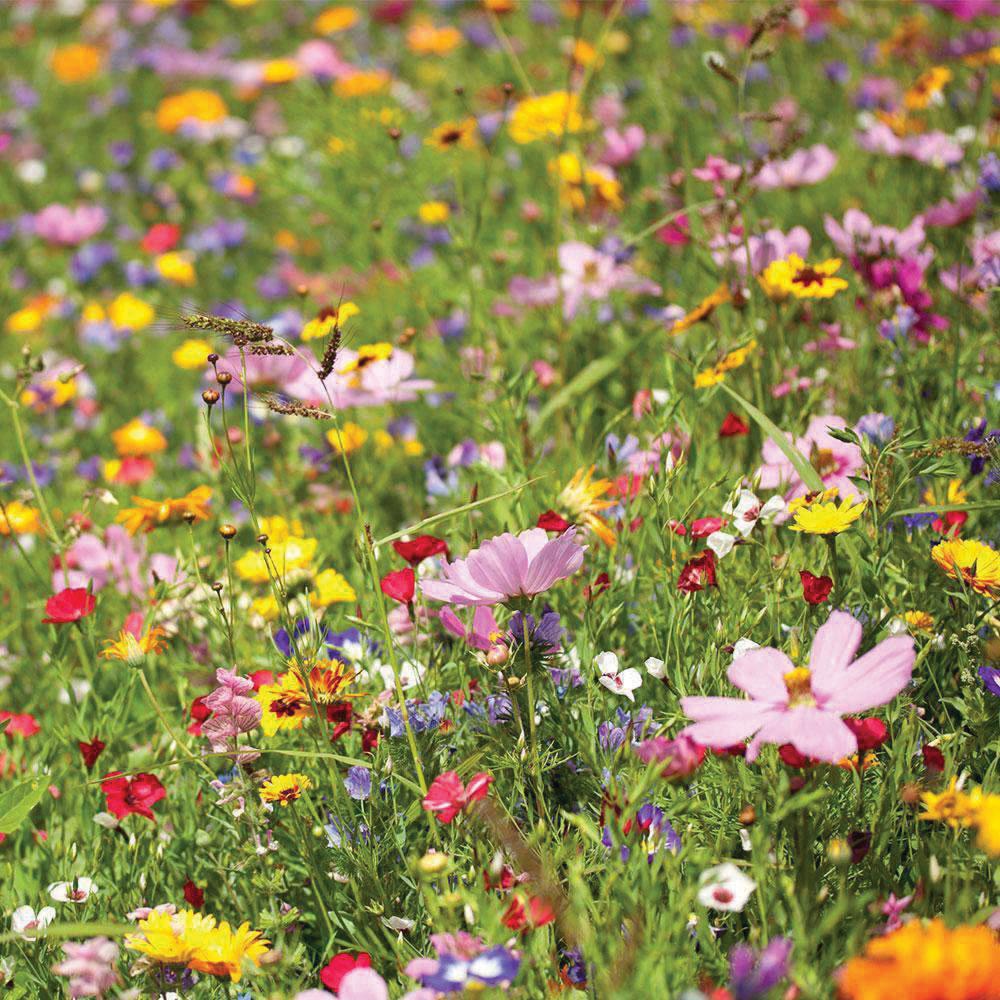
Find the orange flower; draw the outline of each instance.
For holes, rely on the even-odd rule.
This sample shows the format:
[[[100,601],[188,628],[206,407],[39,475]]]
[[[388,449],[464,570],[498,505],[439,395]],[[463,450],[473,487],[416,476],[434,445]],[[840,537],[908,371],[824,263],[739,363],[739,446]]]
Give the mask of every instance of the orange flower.
[[[187,515],[197,521],[206,520],[211,516],[208,504],[213,492],[209,486],[200,486],[191,491],[184,497],[159,501],[133,496],[135,507],[127,508],[118,514],[116,521],[123,524],[130,535],[134,535],[140,531],[148,533],[158,526],[179,521]]]
[[[185,121],[195,121],[210,123],[224,119],[228,112],[227,108],[221,97],[213,91],[198,89],[192,89],[163,99],[157,108],[156,117],[157,126],[164,132],[172,133],[178,130]]]
[[[147,654],[157,654],[163,651],[165,645],[161,640],[166,634],[165,630],[159,627],[155,627],[146,631],[142,636],[138,637],[126,630],[121,630],[117,639],[105,641],[104,648],[99,654],[100,658],[119,660],[135,666],[141,665]]]
[[[60,82],[72,84],[84,82],[97,75],[103,65],[103,55],[100,50],[93,46],[84,44],[71,44],[59,48],[54,51],[51,58],[51,68]]]
[[[1000,946],[993,932],[984,926],[962,926],[950,930],[939,918],[925,924],[915,919],[896,931],[870,941],[863,955],[851,959],[843,969],[839,984],[839,996],[844,1000],[882,1000],[887,997],[898,997],[910,1000],[983,1000],[1000,997],[997,984],[1000,979]]]

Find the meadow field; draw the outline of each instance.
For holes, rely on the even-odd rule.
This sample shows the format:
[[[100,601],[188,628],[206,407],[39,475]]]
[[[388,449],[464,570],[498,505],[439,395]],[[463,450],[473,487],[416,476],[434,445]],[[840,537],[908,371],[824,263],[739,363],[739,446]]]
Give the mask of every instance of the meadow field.
[[[0,996],[259,1000],[545,1000],[1000,1000],[1000,2],[989,0],[3,0],[0,24]]]

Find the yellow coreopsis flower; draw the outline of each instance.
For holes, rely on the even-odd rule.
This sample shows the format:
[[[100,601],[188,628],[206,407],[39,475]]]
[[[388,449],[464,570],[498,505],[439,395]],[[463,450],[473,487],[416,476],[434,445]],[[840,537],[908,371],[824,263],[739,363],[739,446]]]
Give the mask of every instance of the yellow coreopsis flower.
[[[119,329],[129,329],[133,331],[140,331],[149,326],[155,318],[155,312],[151,306],[130,292],[123,292],[112,301],[108,308],[108,317],[113,326]]]
[[[166,635],[165,630],[159,627],[153,627],[138,637],[125,630],[121,630],[117,638],[105,641],[103,650],[99,654],[100,658],[119,660],[131,666],[141,666],[147,655],[161,653],[165,647],[163,639]]]
[[[945,790],[939,793],[927,792],[922,794],[921,801],[926,811],[920,814],[921,819],[943,822],[953,828],[972,826],[975,815],[974,800],[957,786],[957,779],[953,777]]]
[[[344,98],[361,97],[379,93],[388,89],[392,79],[389,74],[382,70],[372,70],[370,71],[360,71],[339,79],[334,83],[334,92],[337,97]]]
[[[356,601],[356,593],[354,589],[342,574],[332,569],[326,569],[317,574],[313,582],[314,588],[310,594],[310,605],[315,608],[324,608],[336,603],[351,603]]]
[[[360,308],[352,301],[347,301],[334,308],[324,308],[316,317],[305,324],[301,333],[301,340],[306,341],[323,338],[330,335],[336,327],[341,326],[349,319],[360,314]]]
[[[460,31],[453,26],[445,26],[439,27],[426,20],[421,20],[412,25],[406,36],[406,44],[412,52],[421,55],[445,55],[461,44],[463,37]]]
[[[744,364],[757,345],[757,341],[753,340],[746,345],[727,354],[715,365],[695,375],[694,388],[704,388],[716,385],[723,381],[727,373],[740,367]]]
[[[867,506],[867,500],[858,500],[852,495],[845,498],[837,505],[836,500],[837,492],[834,488],[812,498],[806,497],[790,503],[788,510],[793,514],[794,522],[792,530],[811,534],[832,535],[842,533],[863,514]]]
[[[328,431],[326,435],[326,439],[330,446],[336,454],[350,454],[362,446],[367,439],[368,433],[365,429],[352,422],[347,422],[341,428]]]
[[[758,279],[761,287],[770,298],[780,302],[790,296],[798,299],[829,298],[849,286],[843,278],[834,277],[841,265],[841,259],[833,258],[811,265],[795,254],[790,254],[787,258],[771,262]]]
[[[155,268],[160,275],[172,283],[184,286],[191,286],[195,284],[196,274],[192,261],[187,255],[176,251],[172,251],[156,257]]]
[[[272,777],[263,784],[260,793],[261,801],[265,803],[278,804],[283,807],[287,807],[290,803],[296,801],[302,793],[313,786],[307,775],[299,773],[290,773]]]
[[[313,23],[314,30],[320,34],[334,34],[348,29],[358,22],[359,17],[358,13],[354,8],[345,6],[335,6],[327,9],[317,16]]]
[[[300,74],[299,66],[294,60],[283,58],[266,61],[262,68],[262,78],[265,83],[276,84],[290,82],[296,79]]]
[[[936,564],[950,576],[963,581],[966,586],[989,598],[1000,596],[1000,553],[980,541],[968,539],[949,539],[938,543],[930,552]]]
[[[676,335],[682,333],[711,316],[717,307],[732,300],[732,294],[727,284],[723,282],[697,306],[683,317],[674,323],[670,331],[671,335]]]
[[[308,693],[303,689],[300,680],[289,670],[275,683],[262,685],[255,696],[262,708],[261,727],[266,737],[273,737],[277,732],[301,728],[312,709]]]
[[[192,89],[164,98],[159,104],[156,114],[157,126],[163,131],[170,133],[177,131],[185,121],[194,121],[209,123],[219,121],[226,117],[228,110],[226,104],[218,94],[212,91],[200,89]]]
[[[519,102],[512,113],[507,126],[512,139],[519,144],[527,144],[544,138],[559,137],[566,133],[577,133],[583,128],[583,117],[579,111],[579,96],[562,90],[547,94],[527,98]]]
[[[448,203],[443,201],[430,201],[420,205],[418,211],[418,215],[421,222],[427,225],[439,225],[446,222],[450,216],[450,207]]]
[[[38,534],[43,531],[39,512],[17,500],[12,500],[0,509],[0,535],[6,536],[17,535]]]
[[[99,73],[103,64],[103,53],[94,46],[74,43],[57,48],[52,55],[50,64],[53,72],[60,82],[71,84],[81,83],[91,79]]]
[[[197,370],[205,367],[209,353],[213,353],[213,345],[204,339],[186,339],[178,348],[173,351],[171,356],[174,364],[185,370]]]
[[[142,457],[161,452],[167,448],[167,441],[164,435],[158,429],[147,424],[137,417],[111,433],[111,438],[119,457]]]
[[[475,147],[478,126],[474,118],[470,117],[458,122],[452,121],[444,122],[435,128],[426,140],[426,144],[443,151],[459,148],[471,149]]]
[[[280,578],[285,578],[289,573],[306,569],[310,566],[318,544],[318,539],[291,536],[283,540],[268,539],[270,554],[266,556],[262,550],[250,551],[233,564],[238,575],[243,579],[253,583],[266,583],[270,579],[269,564]]]
[[[921,110],[927,108],[953,78],[952,70],[944,66],[935,66],[923,73],[903,96],[904,104],[908,110]]]

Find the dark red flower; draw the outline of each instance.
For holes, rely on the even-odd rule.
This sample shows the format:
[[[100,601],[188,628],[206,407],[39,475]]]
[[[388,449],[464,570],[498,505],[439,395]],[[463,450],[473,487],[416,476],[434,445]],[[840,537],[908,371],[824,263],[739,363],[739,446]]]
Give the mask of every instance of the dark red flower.
[[[7,722],[7,726],[2,731],[9,737],[17,735],[27,739],[40,731],[41,727],[33,715],[25,713],[17,714],[2,710],[0,714],[0,723]]]
[[[350,731],[352,719],[352,711],[350,703],[346,701],[337,701],[327,706],[327,720],[334,725],[330,733],[331,742],[334,742]]]
[[[527,901],[527,908],[521,895],[517,894],[512,899],[501,920],[504,925],[513,930],[532,929],[540,927],[552,922],[555,918],[555,912],[552,906],[543,898],[536,896],[530,896]]]
[[[190,878],[183,886],[183,893],[185,901],[195,910],[201,909],[204,904],[204,891],[196,885]]]
[[[202,733],[202,726],[213,714],[211,710],[204,704],[205,696],[199,696],[193,700],[189,711],[192,721],[187,728],[188,732],[193,735],[200,736]]]
[[[739,416],[732,412],[728,412],[722,423],[719,430],[719,436],[721,438],[745,435],[749,433],[749,427]]]
[[[864,753],[877,748],[887,741],[888,735],[888,728],[882,720],[874,717],[862,718],[845,717],[843,721],[854,734],[857,740],[859,753]]]
[[[849,833],[847,837],[847,842],[851,852],[851,864],[858,864],[866,857],[870,850],[872,843],[872,832],[869,830],[856,830]]]
[[[395,601],[406,604],[412,601],[415,590],[415,575],[412,568],[405,568],[385,575],[382,579],[380,584],[382,592]]]
[[[49,598],[46,602],[45,609],[47,617],[42,619],[43,623],[52,624],[63,624],[75,622],[93,613],[96,606],[96,598],[84,588],[67,588]]]
[[[592,601],[609,589],[611,584],[610,577],[606,572],[602,572],[595,579],[592,584],[585,585],[583,593],[586,600]]]
[[[686,563],[679,576],[677,586],[679,590],[688,593],[699,591],[707,587],[717,586],[716,573],[716,562],[714,553],[710,550],[706,550]]]
[[[103,752],[106,747],[105,743],[96,737],[94,737],[91,742],[87,743],[79,740],[78,745],[86,767],[88,771],[92,769],[97,760]]]
[[[353,955],[345,952],[335,955],[320,972],[320,979],[324,986],[336,993],[344,977],[350,972],[357,968],[371,968],[371,958],[369,954],[364,952]]]
[[[571,526],[570,522],[552,510],[548,510],[540,515],[537,522],[537,527],[542,528],[547,531],[559,532],[560,533],[566,530]]]
[[[675,535],[684,536],[687,534],[687,528],[683,523],[672,518],[668,523],[670,529]]]
[[[133,813],[141,815],[149,819],[155,819],[151,806],[166,797],[166,789],[154,775],[145,773],[127,777],[118,772],[110,772],[100,786],[105,795],[107,808],[116,818],[121,819]]]
[[[416,566],[425,559],[437,555],[444,554],[446,558],[450,557],[448,547],[445,541],[430,535],[421,535],[409,541],[396,540],[393,544],[394,550],[408,563],[412,566]]]
[[[924,745],[921,750],[924,765],[926,770],[933,773],[942,773],[945,769],[945,758],[940,748]]]
[[[372,727],[363,729],[361,745],[363,753],[374,753],[378,745],[381,733],[378,728]]]
[[[833,587],[833,580],[827,576],[816,576],[809,572],[804,570],[799,572],[803,591],[803,596],[806,602],[812,605],[817,605],[823,603],[828,599]]]
[[[793,768],[802,769],[815,766],[816,760],[803,754],[799,751],[791,744],[783,744],[778,751],[780,759],[788,766]]]

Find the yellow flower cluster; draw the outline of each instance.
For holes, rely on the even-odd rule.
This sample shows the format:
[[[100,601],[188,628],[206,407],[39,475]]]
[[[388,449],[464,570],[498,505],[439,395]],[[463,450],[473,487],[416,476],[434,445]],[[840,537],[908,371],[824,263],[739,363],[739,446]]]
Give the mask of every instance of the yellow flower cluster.
[[[576,211],[581,211],[586,207],[588,195],[600,206],[618,211],[624,207],[620,183],[607,168],[587,165],[575,153],[567,152],[561,154],[549,163],[548,169],[560,181],[560,197]]]
[[[526,144],[550,137],[559,137],[566,133],[577,133],[583,128],[583,118],[579,109],[579,96],[561,90],[547,94],[527,98],[519,102],[512,112],[508,126],[511,138],[519,144]]]
[[[953,829],[974,828],[977,832],[977,845],[991,857],[1000,857],[1000,795],[988,794],[978,787],[966,792],[958,787],[957,779],[952,778],[947,788],[939,793],[925,792],[921,798],[925,809],[919,818],[945,823]]]
[[[213,916],[186,910],[174,913],[157,910],[140,922],[138,934],[126,935],[125,942],[128,947],[145,955],[154,962],[164,965],[176,965],[215,976],[228,976],[233,983],[241,980],[244,961],[258,965],[269,944],[258,931],[251,929],[249,923],[244,923],[234,930],[224,920],[220,925]]]
[[[0,508],[0,536],[39,534],[43,531],[38,511],[17,500],[12,500]]]

